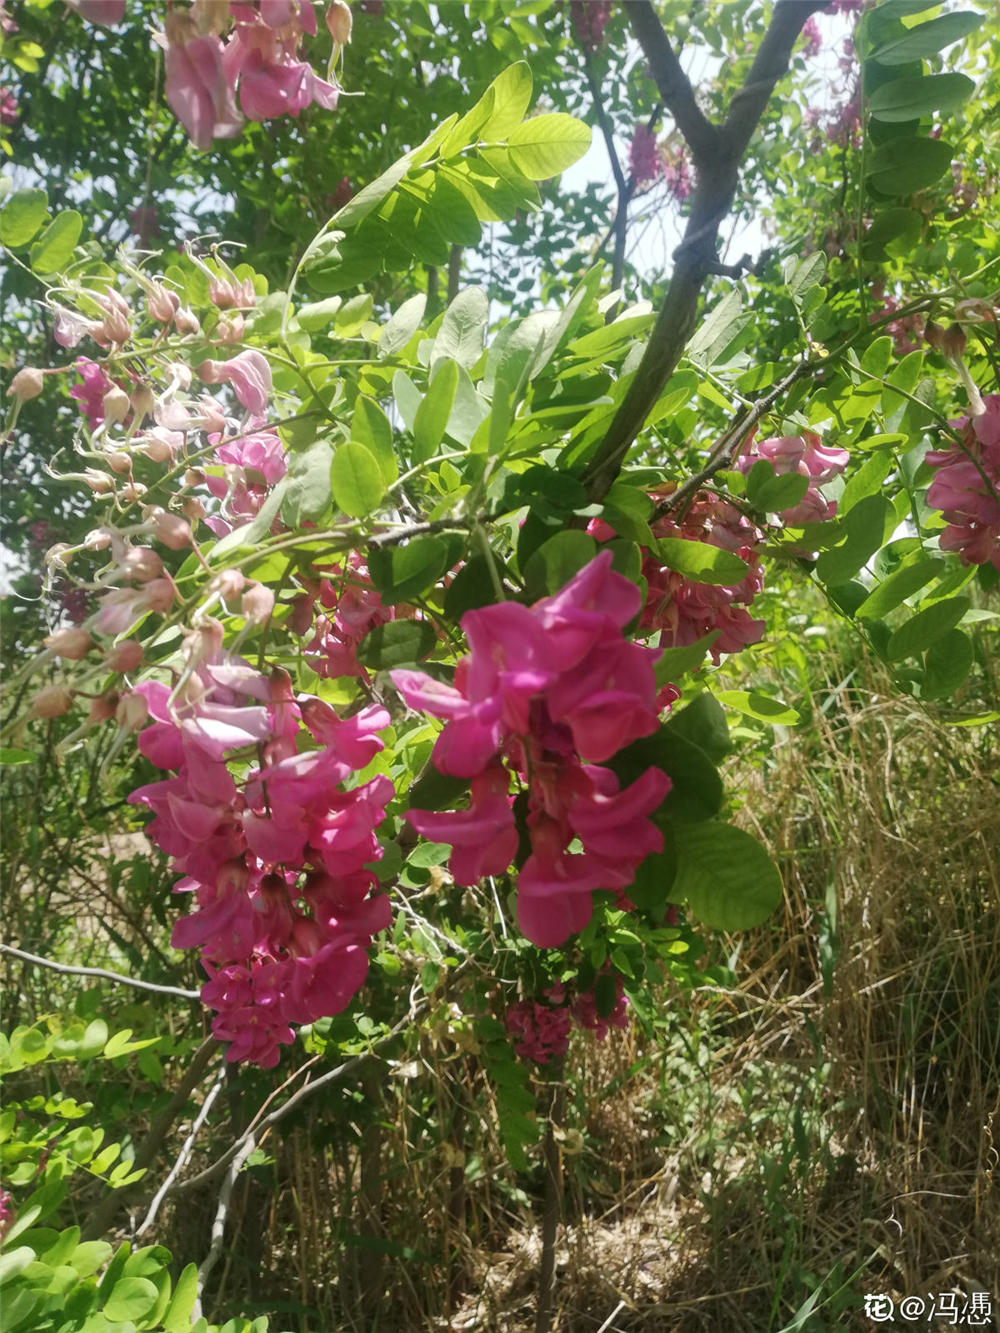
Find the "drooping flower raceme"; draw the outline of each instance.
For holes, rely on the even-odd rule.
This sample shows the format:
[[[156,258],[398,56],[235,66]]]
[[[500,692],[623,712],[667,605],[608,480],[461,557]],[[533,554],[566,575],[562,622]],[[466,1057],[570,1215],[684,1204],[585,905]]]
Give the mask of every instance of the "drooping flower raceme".
[[[220,651],[221,625],[209,629],[207,657],[173,695],[165,684],[150,682],[135,688],[151,719],[138,737],[139,750],[156,765],[176,774],[131,793],[130,802],[146,805],[156,816],[146,830],[183,876],[174,891],[193,895],[193,909],[173,929],[174,948],[198,947],[209,979],[202,991],[203,1002],[217,1011],[212,1031],[230,1044],[227,1058],[270,1067],[278,1062],[280,1045],[294,1040],[290,1023],[307,1023],[342,1010],[366,980],[370,938],[390,924],[389,904],[369,866],[383,854],[375,834],[394,788],[384,775],[347,787],[383,746],[378,734],[390,721],[387,711],[374,706],[344,720],[318,698],[294,698],[287,676],[277,670],[270,679]],[[258,757],[239,783],[227,761],[242,754]]]
[[[745,448],[737,463],[738,469],[747,475],[761,459],[770,462],[776,476],[796,472],[808,479],[806,493],[796,505],[779,512],[785,525],[792,526],[824,521],[836,513],[836,502],[826,498],[819,489],[822,485],[843,472],[850,457],[846,450],[822,444],[815,434],[800,436],[787,436],[754,441]]]
[[[615,977],[616,996],[614,1006],[606,1018],[598,1015],[596,993],[592,990],[581,992],[571,1001],[563,984],[558,981],[543,993],[542,1001],[527,999],[507,1007],[506,1024],[513,1041],[516,1054],[523,1059],[544,1065],[565,1055],[568,1049],[573,1026],[592,1032],[598,1041],[603,1041],[612,1026],[624,1030],[628,1025],[628,999],[625,995],[620,977]]]
[[[658,728],[655,651],[627,641],[621,630],[641,609],[638,588],[611,569],[611,552],[600,553],[557,594],[528,607],[509,601],[466,613],[461,623],[472,652],[458,663],[453,687],[416,671],[396,670],[391,678],[409,706],[446,720],[431,759],[441,773],[471,778],[471,800],[467,810],[438,812],[411,810],[408,817],[421,835],[453,844],[450,868],[458,884],[472,885],[483,876],[505,872],[517,852],[519,838],[512,807],[511,774],[525,791],[530,852],[518,875],[518,923],[527,938],[541,947],[555,947],[587,924],[592,912],[591,892],[603,889],[624,893],[646,855],[662,849],[662,835],[648,817],[662,802],[671,784],[666,774],[652,767],[624,790],[613,770],[601,765],[634,740]]]
[[[983,400],[984,412],[954,422],[960,432],[964,449],[930,451],[925,456],[926,463],[935,469],[935,476],[927,492],[927,504],[941,511],[948,524],[940,536],[941,549],[958,551],[964,564],[991,564],[1000,571],[1000,395],[988,395]]]

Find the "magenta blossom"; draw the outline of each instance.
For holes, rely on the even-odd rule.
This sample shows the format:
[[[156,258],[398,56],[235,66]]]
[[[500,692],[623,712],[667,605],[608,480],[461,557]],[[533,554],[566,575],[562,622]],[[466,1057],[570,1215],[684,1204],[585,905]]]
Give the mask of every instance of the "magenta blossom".
[[[357,775],[382,747],[377,733],[390,723],[388,712],[375,706],[344,720],[321,700],[296,698],[284,673],[266,677],[221,650],[221,625],[203,646],[201,661],[191,679],[173,696],[164,684],[149,681],[134,692],[148,711],[148,723],[139,735],[139,750],[153,763],[176,774],[132,793],[129,799],[153,811],[148,835],[173,858],[173,868],[183,875],[174,891],[192,894],[193,908],[173,929],[175,948],[198,948],[208,977],[202,999],[216,1011],[213,1034],[231,1044],[226,1058],[272,1067],[279,1059],[279,1046],[293,1041],[292,1023],[309,1023],[341,1011],[365,982],[371,938],[390,925],[389,905],[369,867],[382,855],[375,831],[394,792],[390,780],[380,775],[358,785]],[[238,783],[228,765],[234,755],[256,764]]]
[[[611,569],[611,553],[597,556],[557,594],[527,607],[509,601],[466,613],[461,623],[472,651],[457,666],[454,685],[443,684],[420,672],[396,670],[391,678],[409,706],[446,720],[431,757],[440,772],[472,778],[472,802],[466,811],[436,812],[413,810],[407,817],[421,835],[452,842],[451,869],[457,883],[474,884],[481,876],[505,872],[519,844],[509,785],[512,774],[526,790],[530,854],[519,875],[518,920],[524,934],[541,947],[554,947],[585,926],[591,915],[593,890],[623,891],[647,854],[662,849],[662,836],[648,818],[669,791],[669,777],[652,767],[624,790],[614,772],[599,765],[634,740],[657,729],[657,688],[652,665],[657,652],[625,640],[621,629],[639,612],[639,590]],[[570,850],[577,839],[583,851]]]
[[[1000,395],[988,395],[983,400],[984,412],[953,423],[961,433],[963,448],[927,452],[925,462],[937,471],[927,493],[927,503],[941,512],[948,523],[940,538],[941,549],[958,551],[964,564],[991,564],[1000,571]]]
[[[662,167],[655,134],[644,125],[639,125],[635,129],[629,150],[629,162],[631,173],[637,186],[655,178],[660,172]]]
[[[107,392],[114,386],[101,365],[86,357],[78,357],[75,366],[84,383],[69,389],[69,395],[80,403],[81,409],[86,416],[91,430],[97,429],[105,420],[104,399]]]
[[[259,414],[266,410],[272,386],[272,377],[269,363],[263,354],[253,349],[247,349],[227,361],[206,360],[199,365],[198,374],[202,381],[209,384],[230,383],[238,400],[248,411]]]
[[[126,0],[66,0],[67,4],[89,22],[104,26],[112,26],[124,20],[126,7]]]
[[[241,123],[223,65],[223,47],[220,38],[214,33],[199,35],[193,28],[189,36],[182,23],[168,24],[167,35],[158,39],[165,49],[165,94],[168,103],[198,148],[207,149],[214,137],[232,137],[240,131]]]

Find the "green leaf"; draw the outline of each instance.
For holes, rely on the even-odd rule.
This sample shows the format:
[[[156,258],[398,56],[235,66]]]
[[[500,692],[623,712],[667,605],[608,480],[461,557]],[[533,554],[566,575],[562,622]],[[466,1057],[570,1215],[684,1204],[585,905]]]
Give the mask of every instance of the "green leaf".
[[[378,627],[363,639],[358,649],[358,659],[366,666],[374,670],[385,670],[416,665],[433,651],[437,640],[433,627],[425,621],[399,620]]]
[[[112,1289],[103,1311],[107,1319],[115,1321],[138,1321],[154,1307],[158,1297],[158,1290],[152,1282],[143,1277],[125,1277],[116,1282]]]
[[[809,478],[797,472],[777,474],[769,460],[761,459],[753,464],[747,477],[746,494],[749,503],[762,512],[779,513],[792,508],[800,502],[808,489]]]
[[[390,605],[409,600],[433,585],[444,573],[448,563],[448,544],[436,535],[414,538],[405,545],[382,550],[374,549],[369,552],[369,568],[373,579],[384,601]]]
[[[72,259],[76,245],[82,230],[83,220],[78,211],[70,209],[59,213],[48,225],[31,247],[30,254],[30,264],[34,273],[44,275],[62,270]]]
[[[437,363],[432,373],[428,389],[416,413],[413,428],[413,457],[415,462],[423,462],[432,457],[441,444],[454,402],[458,385],[459,371],[458,364],[450,358]]]
[[[163,1319],[165,1333],[190,1333],[191,1315],[197,1295],[198,1288],[197,1265],[191,1261],[182,1271],[176,1285],[169,1305]]]
[[[434,358],[449,357],[467,369],[471,369],[479,359],[483,350],[483,340],[488,317],[488,299],[484,291],[477,287],[470,287],[461,291],[450,304],[445,312],[434,343]]]
[[[825,274],[827,261],[825,253],[819,250],[803,258],[791,255],[783,262],[783,275],[793,300],[799,300],[808,289],[821,282]]]
[[[734,554],[703,542],[673,537],[656,539],[654,550],[665,565],[693,581],[707,584],[727,586],[739,583],[748,575],[748,565]]]
[[[756,691],[732,690],[716,692],[714,696],[719,702],[747,715],[772,725],[796,725],[800,719],[799,713],[779,699]]]
[[[727,293],[713,308],[691,339],[687,349],[688,356],[706,367],[710,367],[723,359],[740,334],[751,321],[752,315],[742,310],[742,302],[739,292],[734,289]]]
[[[393,432],[388,418],[375,400],[360,394],[356,400],[351,426],[351,438],[366,447],[376,460],[384,483],[389,486],[398,478],[398,466],[393,445]]]
[[[859,618],[879,620],[943,571],[945,567],[944,562],[930,557],[926,557],[895,571],[873,590],[857,608],[855,615]]]
[[[34,1250],[28,1246],[21,1246],[7,1252],[0,1256],[0,1286],[4,1285],[24,1271],[26,1267],[37,1259]]]
[[[378,357],[384,359],[402,350],[410,340],[418,328],[423,317],[426,304],[426,295],[422,293],[408,299],[397,309],[381,329],[378,341]]]
[[[329,328],[333,323],[333,319],[343,302],[341,296],[333,296],[321,301],[313,303],[307,303],[298,309],[295,316],[300,328],[309,333],[319,332]]]
[[[967,597],[951,597],[931,604],[910,618],[890,636],[885,655],[888,661],[896,662],[924,651],[958,625],[971,604]]]
[[[935,642],[927,651],[924,661],[925,674],[921,690],[922,697],[938,699],[952,694],[964,684],[973,663],[973,646],[968,636],[961,629],[955,628],[950,630]]]
[[[507,144],[511,160],[518,171],[530,180],[544,180],[558,174],[581,158],[590,149],[591,128],[575,117],[564,113],[550,113],[532,118],[515,127],[508,137]]]
[[[12,249],[21,248],[32,240],[44,222],[48,205],[48,197],[45,189],[27,188],[16,191],[9,199],[0,213],[0,242]]]
[[[558,592],[577,573],[595,557],[597,546],[594,538],[579,530],[569,529],[557,533],[539,546],[527,560],[523,571],[527,593],[532,600]]]
[[[340,510],[349,516],[358,518],[366,516],[379,505],[385,493],[385,489],[380,468],[372,454],[360,443],[350,441],[339,446],[334,455],[330,470],[330,486],[334,501]]]
[[[684,707],[672,714],[664,729],[672,735],[680,735],[698,745],[715,763],[719,763],[730,753],[731,747],[725,713],[713,695],[705,690]]]
[[[838,520],[836,529],[844,531],[845,540],[837,546],[822,552],[817,562],[816,573],[820,580],[830,586],[845,584],[862,568],[882,544],[887,519],[893,516],[892,505],[882,493],[861,498],[842,520]]]
[[[891,453],[887,451],[883,453],[874,453],[848,481],[838,503],[837,516],[842,517],[847,513],[864,497],[878,493],[894,464]]]
[[[939,16],[910,29],[904,36],[894,38],[872,51],[871,58],[884,65],[900,65],[932,56],[945,47],[975,31],[983,21],[983,15],[970,11],[962,11]]]
[[[281,513],[283,521],[293,527],[300,526],[304,520],[312,520],[321,516],[331,504],[330,478],[333,453],[331,446],[326,441],[318,440],[303,452],[294,453],[290,457],[286,483],[282,498]]]
[[[430,868],[445,864],[449,859],[452,849],[450,843],[421,842],[410,854],[407,860],[408,864],[423,868]]]
[[[35,754],[24,750],[13,748],[0,748],[0,765],[19,765],[29,763],[36,762],[37,758]]]
[[[524,61],[518,61],[495,78],[488,91],[493,92],[492,109],[487,120],[481,126],[478,136],[484,142],[503,142],[520,125],[530,104],[533,84],[530,66]]]
[[[681,676],[701,666],[706,653],[721,635],[721,630],[715,630],[690,645],[675,647],[668,647],[663,650],[656,664],[656,679],[658,686],[675,681]]]
[[[781,875],[760,843],[749,834],[728,824],[706,822],[693,824],[678,824],[675,829],[678,869],[670,894],[672,900],[686,902],[693,916],[708,926],[727,931],[747,929],[763,922],[782,901]]]
[[[913,136],[889,141],[875,150],[868,163],[868,177],[872,185],[887,195],[911,195],[930,186],[949,170],[954,151],[953,146],[941,140]]]
[[[965,75],[954,72],[896,79],[873,90],[868,103],[870,114],[876,119],[886,122],[903,122],[917,119],[934,111],[949,112],[956,110],[969,98],[975,89],[975,82]]]

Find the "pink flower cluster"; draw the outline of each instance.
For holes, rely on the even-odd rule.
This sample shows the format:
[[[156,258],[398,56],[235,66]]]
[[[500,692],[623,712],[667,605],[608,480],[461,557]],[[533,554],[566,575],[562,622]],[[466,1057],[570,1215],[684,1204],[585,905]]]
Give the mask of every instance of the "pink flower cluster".
[[[822,48],[823,43],[820,29],[815,16],[811,16],[802,27],[801,35],[804,40],[804,54],[807,58],[816,56]]]
[[[842,473],[850,458],[847,450],[821,445],[818,435],[808,434],[804,436],[786,436],[751,442],[745,447],[735,466],[746,475],[761,458],[770,462],[776,476],[796,472],[808,479],[808,486],[802,500],[780,513],[785,526],[798,526],[831,518],[836,511],[836,501],[828,500],[820,491],[820,486]]]
[[[661,163],[661,172],[668,192],[679,203],[683,203],[691,193],[693,185],[688,157],[683,147],[673,150],[664,152]]]
[[[375,628],[394,619],[397,608],[384,606],[378,592],[372,583],[362,558],[353,551],[342,566],[335,566],[308,592],[298,595],[293,612],[293,628],[304,634],[312,630],[312,637],[305,648],[309,665],[320,677],[329,678],[354,676],[367,679],[367,674],[357,658],[357,649],[364,637]],[[324,610],[313,619],[317,601]]]
[[[270,679],[220,650],[222,631],[216,622],[192,637],[197,643],[188,661],[202,660],[172,695],[165,683],[141,683],[130,698],[143,701],[152,721],[139,733],[139,750],[157,766],[177,774],[131,793],[129,801],[147,806],[155,816],[146,830],[183,876],[174,891],[193,894],[195,908],[175,926],[171,942],[177,948],[199,947],[208,979],[201,996],[217,1012],[211,1028],[218,1039],[232,1043],[226,1058],[271,1067],[279,1060],[278,1046],[293,1041],[290,1023],[308,1023],[343,1010],[366,980],[370,939],[390,923],[389,903],[368,866],[382,855],[375,831],[394,792],[390,779],[380,775],[363,784],[346,787],[383,746],[377,733],[391,721],[386,710],[374,706],[344,720],[318,698],[294,698],[288,677],[278,669]],[[238,784],[226,760],[256,753],[257,763]]]
[[[757,548],[764,536],[734,506],[707,492],[698,492],[680,520],[675,521],[669,514],[654,521],[651,531],[658,538],[671,537],[703,542],[735,554],[748,563],[748,575],[737,584],[726,586],[695,582],[674,570],[653,551],[644,550],[642,572],[648,589],[639,627],[646,632],[660,631],[662,646],[688,646],[714,630],[721,632],[712,649],[713,659],[718,662],[721,653],[732,653],[759,641],[765,629],[765,621],[751,618],[748,609],[763,586],[763,570]],[[598,519],[588,529],[602,541],[615,535],[612,528]]]
[[[542,1065],[561,1058],[567,1051],[574,1022],[580,1028],[593,1032],[597,1040],[603,1041],[612,1026],[624,1030],[628,1025],[628,1002],[620,978],[616,976],[616,1003],[608,1018],[601,1018],[597,1012],[594,990],[579,993],[574,1001],[569,1002],[565,988],[560,981],[544,992],[543,999],[549,1003],[525,1000],[509,1007],[506,1016],[507,1028],[515,1042],[515,1051],[521,1058]]]
[[[914,312],[891,321],[884,326],[884,332],[892,337],[896,354],[902,357],[920,346],[924,335],[925,317],[921,312]],[[894,293],[886,293],[883,283],[875,283],[871,289],[872,300],[880,303],[880,308],[872,312],[869,317],[869,322],[875,322],[896,311],[904,304],[903,299]]]
[[[941,511],[948,523],[940,538],[941,549],[959,551],[964,564],[991,564],[1000,572],[1000,394],[983,398],[984,412],[953,423],[960,429],[964,448],[927,452],[924,460],[937,471],[927,493],[927,504]]]
[[[287,113],[295,117],[314,102],[330,110],[337,106],[338,86],[319,77],[308,63],[298,58],[303,36],[316,36],[317,26],[312,0],[262,0],[256,5],[248,3],[210,4],[197,0],[189,11],[167,10],[164,32],[156,38],[165,51],[165,94],[169,104],[198,148],[208,149],[213,138],[233,137],[243,124],[236,106],[237,87],[243,115],[258,122]],[[341,0],[334,0],[327,17],[328,26],[341,43],[350,39],[350,11]]]
[[[510,601],[467,612],[461,623],[472,652],[459,662],[452,687],[416,671],[398,670],[390,674],[409,706],[446,720],[431,757],[440,772],[472,779],[469,809],[443,812],[412,810],[407,817],[421,835],[453,845],[450,867],[457,884],[470,885],[487,875],[503,873],[515,857],[519,841],[510,786],[513,773],[526,792],[526,833],[531,848],[518,877],[517,916],[523,935],[542,948],[558,946],[590,921],[593,890],[625,891],[644,857],[662,848],[662,835],[648,817],[663,802],[671,783],[666,774],[652,767],[623,791],[613,770],[600,765],[634,740],[657,730],[658,712],[653,650],[627,641],[621,630],[640,610],[640,595],[635,585],[611,570],[611,552],[600,553],[559,592],[528,607]]]
[[[610,17],[612,6],[610,0],[570,0],[570,14],[578,41],[585,50],[596,51],[604,44],[604,30]]]
[[[629,165],[633,180],[637,186],[655,178],[660,172],[662,167],[655,134],[644,125],[637,125],[629,149]]]

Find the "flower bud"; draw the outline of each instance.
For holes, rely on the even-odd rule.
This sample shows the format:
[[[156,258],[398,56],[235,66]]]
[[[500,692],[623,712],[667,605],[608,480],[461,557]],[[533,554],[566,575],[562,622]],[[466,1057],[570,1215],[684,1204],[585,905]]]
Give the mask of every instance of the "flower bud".
[[[210,592],[216,592],[227,602],[233,601],[243,590],[246,582],[245,577],[238,569],[227,569],[222,571],[211,580],[208,586]]]
[[[175,593],[175,586],[168,576],[151,581],[146,585],[145,592],[149,609],[157,613],[163,614],[169,610],[173,604]]]
[[[113,386],[104,396],[102,401],[105,419],[109,422],[119,423],[125,420],[131,409],[131,403],[128,393],[117,386]]]
[[[205,482],[205,474],[201,469],[193,468],[189,468],[185,471],[184,478],[184,482],[186,486],[192,487],[200,485]]]
[[[182,335],[199,334],[201,327],[195,314],[189,308],[181,307],[174,314],[173,319],[176,330]]]
[[[87,630],[77,627],[59,629],[44,639],[44,645],[58,657],[67,660],[81,660],[94,644]]]
[[[148,706],[144,696],[131,692],[121,697],[116,709],[115,716],[118,724],[124,731],[135,731],[140,729],[148,719]]]
[[[47,550],[45,554],[44,561],[47,566],[56,565],[64,568],[68,565],[69,561],[65,558],[67,553],[72,549],[67,543],[56,543]]]
[[[7,391],[8,395],[19,398],[23,402],[33,399],[42,393],[44,383],[42,371],[33,367],[24,367],[14,375]]]
[[[94,494],[108,494],[114,491],[114,481],[104,473],[92,468],[86,468],[83,474],[83,479],[85,483]]]
[[[951,324],[944,332],[941,339],[941,351],[946,357],[954,359],[962,356],[966,345],[966,335],[960,324],[956,322]]]
[[[131,482],[122,487],[121,494],[121,499],[127,503],[135,502],[142,499],[147,492],[147,487],[140,483]]]
[[[180,305],[180,301],[178,296],[158,283],[154,283],[147,295],[147,307],[150,317],[155,321],[162,324],[167,324],[172,320]]]
[[[129,321],[130,307],[121,295],[112,288],[98,299],[98,304],[104,313],[104,317],[101,323],[94,331],[95,340],[103,344],[109,343],[124,344],[131,335],[131,326]]]
[[[352,16],[350,8],[343,0],[333,0],[326,11],[326,24],[335,43],[341,46],[345,45],[351,41],[352,27]]]
[[[155,395],[151,386],[142,382],[135,387],[131,395],[131,404],[137,422],[141,422],[144,418],[153,416],[155,405]]]
[[[274,607],[275,598],[273,592],[262,584],[256,583],[245,590],[241,602],[242,615],[252,624],[259,624],[264,622],[270,615]]]
[[[95,551],[107,549],[111,543],[112,537],[111,533],[105,529],[96,529],[90,531],[84,539],[83,545],[86,549]]]
[[[44,688],[34,697],[30,709],[30,716],[34,718],[47,719],[63,715],[72,707],[73,697],[69,690],[62,686],[53,685]]]
[[[158,434],[154,431],[143,437],[133,440],[134,450],[140,453],[154,463],[164,463],[171,462],[174,457],[174,450],[164,437],[162,432]]]
[[[216,340],[221,344],[226,345],[238,343],[243,339],[245,328],[245,321],[242,315],[237,312],[220,320],[216,330]]]
[[[153,524],[153,533],[157,541],[171,550],[181,550],[192,545],[192,534],[190,524],[180,516],[161,509],[155,516]]]
[[[127,475],[131,470],[132,463],[130,455],[122,451],[116,450],[106,453],[105,458],[111,470],[120,475]]]
[[[197,523],[202,521],[205,516],[205,507],[202,501],[196,497],[189,497],[183,501],[182,509],[184,513],[192,523]]]
[[[136,640],[132,639],[125,639],[112,647],[106,658],[109,669],[116,672],[124,672],[133,671],[138,668],[143,659],[143,645]]]
[[[119,694],[115,691],[108,691],[103,694],[96,696],[91,702],[88,715],[88,721],[95,724],[105,722],[116,716],[120,700]]]
[[[129,549],[119,561],[119,566],[126,575],[140,582],[145,583],[158,578],[162,575],[163,567],[162,561],[158,554],[150,548],[135,547]]]

